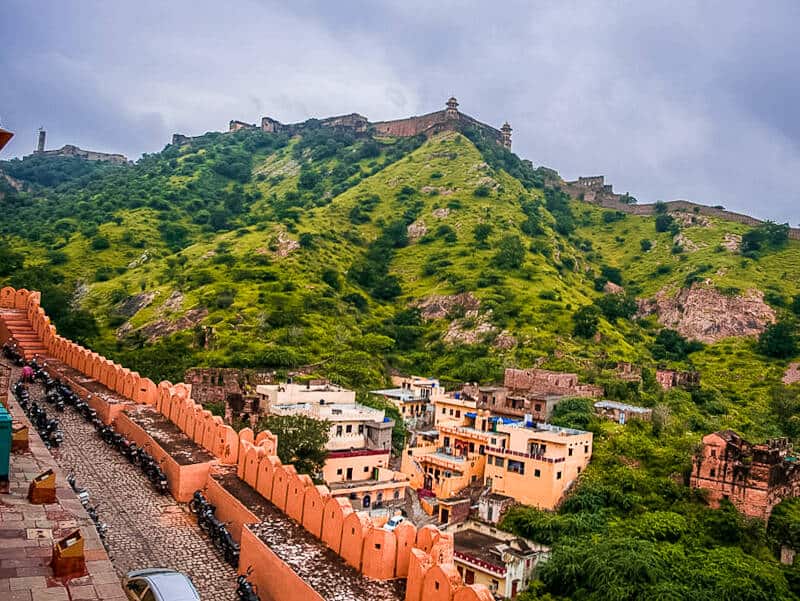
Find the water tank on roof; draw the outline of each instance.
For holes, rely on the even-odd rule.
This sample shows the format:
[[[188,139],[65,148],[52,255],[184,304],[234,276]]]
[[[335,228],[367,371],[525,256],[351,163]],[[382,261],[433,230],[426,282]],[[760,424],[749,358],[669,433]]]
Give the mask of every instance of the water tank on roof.
[[[461,397],[461,393],[459,392],[455,392],[454,394],[454,398],[456,399],[460,399]]]

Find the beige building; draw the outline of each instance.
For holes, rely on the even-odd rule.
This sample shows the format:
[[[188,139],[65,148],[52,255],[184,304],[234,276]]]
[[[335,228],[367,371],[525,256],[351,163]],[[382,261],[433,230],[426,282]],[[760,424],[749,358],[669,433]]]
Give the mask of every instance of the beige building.
[[[392,383],[395,388],[374,390],[371,393],[382,397],[395,404],[403,417],[407,421],[428,421],[435,401],[446,393],[437,379],[427,378],[416,376],[407,377],[399,376],[392,376]]]
[[[328,456],[323,469],[322,477],[334,496],[347,496],[357,508],[369,507],[391,500],[403,499],[408,478],[399,472],[389,469],[393,421],[385,416],[384,411],[371,408],[356,402],[355,392],[327,383],[257,385],[261,409],[265,414],[280,415],[302,415],[329,422]]]
[[[454,563],[465,584],[482,584],[488,587],[495,597],[501,599],[512,599],[527,588],[534,575],[537,564],[549,555],[549,548],[498,529],[490,525],[472,521],[467,521],[445,528],[454,536]]]

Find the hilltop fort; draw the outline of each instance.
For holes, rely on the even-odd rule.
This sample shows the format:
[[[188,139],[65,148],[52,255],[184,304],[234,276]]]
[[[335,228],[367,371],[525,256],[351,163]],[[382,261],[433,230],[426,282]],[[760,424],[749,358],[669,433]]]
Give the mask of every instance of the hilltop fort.
[[[85,150],[74,145],[64,145],[61,149],[45,150],[46,132],[44,129],[40,128],[38,135],[38,140],[37,147],[33,154],[37,156],[54,157],[72,157],[90,161],[105,161],[117,164],[127,164],[129,161],[127,157],[121,154],[107,153],[89,150]]]
[[[286,133],[292,136],[314,128],[327,128],[359,135],[406,137],[421,135],[428,137],[444,131],[454,131],[463,132],[469,129],[477,129],[481,134],[510,150],[512,129],[507,122],[498,129],[481,122],[459,111],[457,98],[452,97],[447,100],[444,109],[419,116],[387,121],[371,122],[365,116],[355,113],[318,119],[312,119],[299,123],[285,124],[269,116],[262,117],[260,126],[237,120],[230,120],[228,132],[234,132],[244,129],[257,129],[270,133]],[[192,138],[179,134],[174,134],[172,144],[183,144],[189,142]]]

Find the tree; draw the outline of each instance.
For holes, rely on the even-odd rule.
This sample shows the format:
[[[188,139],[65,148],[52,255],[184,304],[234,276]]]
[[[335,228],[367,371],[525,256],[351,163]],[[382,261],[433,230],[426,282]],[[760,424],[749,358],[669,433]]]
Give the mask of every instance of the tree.
[[[794,356],[798,351],[798,344],[795,324],[788,321],[780,321],[776,323],[768,325],[761,334],[757,345],[758,351],[767,356],[777,358],[788,358]]]
[[[597,332],[599,321],[600,311],[596,306],[590,305],[582,307],[575,312],[573,316],[573,335],[586,338],[592,338]]]
[[[13,251],[11,246],[6,241],[0,241],[0,277],[4,277],[10,275],[22,267],[24,262],[24,255]]]
[[[794,314],[798,316],[800,316],[800,294],[799,294],[794,297],[791,305],[791,309]]]
[[[670,230],[674,222],[674,218],[666,213],[661,213],[657,215],[655,222],[655,228],[656,232],[666,232]]]
[[[479,246],[485,246],[486,242],[492,231],[492,225],[488,223],[479,223],[474,226],[473,232],[476,242],[478,242]]]
[[[638,306],[635,298],[627,293],[619,294],[606,294],[594,303],[598,308],[609,321],[614,321],[620,318],[629,319],[636,313]]]
[[[679,361],[684,359],[691,353],[699,350],[704,347],[701,343],[694,341],[689,341],[676,331],[668,328],[663,328],[658,334],[652,348],[653,357],[658,360],[670,360]]]
[[[260,418],[255,427],[256,432],[267,430],[278,436],[278,445],[277,454],[283,464],[293,464],[298,473],[306,474],[320,480],[323,466],[327,457],[327,451],[325,447],[329,439],[331,423],[326,420],[320,420],[301,415],[268,415]]]
[[[641,240],[640,241],[640,246],[641,250],[645,252],[649,251],[652,247],[652,242],[648,239],[643,239]]]
[[[513,269],[518,268],[522,265],[525,255],[525,250],[519,237],[515,235],[508,235],[502,238],[498,246],[498,251],[495,255],[493,261],[496,266],[503,269]]]

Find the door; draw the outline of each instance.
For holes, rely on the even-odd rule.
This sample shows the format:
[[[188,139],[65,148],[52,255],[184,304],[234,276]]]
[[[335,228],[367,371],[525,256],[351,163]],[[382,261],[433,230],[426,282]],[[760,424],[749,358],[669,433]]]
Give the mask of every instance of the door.
[[[519,581],[520,580],[513,580],[512,583],[511,594],[511,598],[516,597],[518,591]]]
[[[352,467],[348,467],[346,471],[346,480],[352,480],[353,473],[353,469]]]
[[[364,509],[368,509],[370,506],[371,502],[371,498],[369,494],[365,494],[362,501],[363,507]]]
[[[440,518],[443,524],[447,524],[449,520],[449,509],[442,508],[440,514]]]

